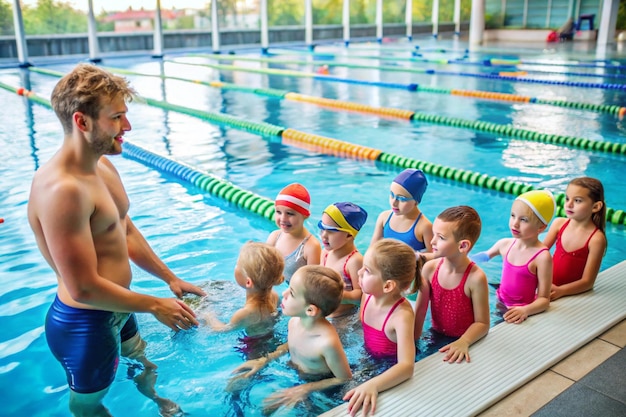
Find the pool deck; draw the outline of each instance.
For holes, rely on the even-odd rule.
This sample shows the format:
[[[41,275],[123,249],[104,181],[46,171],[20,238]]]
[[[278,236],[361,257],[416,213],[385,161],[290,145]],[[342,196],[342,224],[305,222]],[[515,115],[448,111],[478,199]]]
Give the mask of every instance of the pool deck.
[[[443,364],[439,352],[418,362],[412,379],[380,395],[376,417],[395,417],[407,415],[434,416],[534,416],[538,417],[567,416],[626,416],[626,288],[626,260],[600,273],[593,292],[563,298],[552,303],[548,312],[531,317],[521,325],[501,323],[492,328],[488,336],[472,346],[472,364]],[[348,415],[344,404],[322,415],[327,417]]]

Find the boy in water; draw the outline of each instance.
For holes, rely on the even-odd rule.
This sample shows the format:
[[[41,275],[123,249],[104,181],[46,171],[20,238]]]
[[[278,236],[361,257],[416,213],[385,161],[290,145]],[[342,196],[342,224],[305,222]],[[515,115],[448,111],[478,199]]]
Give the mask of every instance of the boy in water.
[[[292,406],[305,399],[309,393],[329,388],[343,383],[352,377],[347,358],[337,332],[326,316],[335,311],[342,299],[343,283],[337,272],[327,267],[316,265],[309,265],[299,268],[293,275],[288,289],[284,291],[281,306],[284,314],[291,317],[288,324],[288,341],[266,357],[248,361],[235,369],[232,373],[242,373],[232,378],[226,390],[235,390],[241,381],[250,377],[259,371],[271,361],[289,352],[291,362],[302,375],[328,376],[328,378],[307,383],[280,391],[267,398],[264,402],[264,411],[272,411],[281,406]]]

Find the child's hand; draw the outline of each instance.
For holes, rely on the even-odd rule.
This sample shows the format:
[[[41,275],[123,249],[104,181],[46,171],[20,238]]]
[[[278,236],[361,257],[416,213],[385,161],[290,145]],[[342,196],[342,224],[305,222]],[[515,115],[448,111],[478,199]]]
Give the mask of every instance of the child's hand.
[[[378,391],[374,384],[369,381],[347,392],[343,399],[344,401],[349,399],[348,410],[349,414],[353,416],[363,407],[362,416],[374,415],[376,404]]]
[[[528,315],[526,311],[523,307],[513,307],[506,312],[503,316],[504,320],[508,323],[520,324],[527,319]]]
[[[443,360],[449,363],[461,363],[465,359],[468,363],[470,362],[469,349],[469,345],[466,341],[460,338],[454,342],[447,345],[439,349],[439,352],[447,352]]]
[[[286,407],[289,409],[293,408],[297,403],[303,401],[309,393],[309,391],[301,385],[282,390],[271,395],[263,401],[263,414],[266,415],[271,414],[281,407]]]
[[[232,374],[240,374],[233,377],[228,381],[226,389],[227,392],[234,392],[239,391],[246,385],[249,378],[255,374],[265,366],[267,359],[263,357],[254,360],[250,360],[239,366],[232,371]],[[242,373],[247,370],[249,372]]]
[[[563,292],[560,289],[560,287],[553,284],[552,284],[551,288],[550,297],[550,301],[553,301],[563,296]]]

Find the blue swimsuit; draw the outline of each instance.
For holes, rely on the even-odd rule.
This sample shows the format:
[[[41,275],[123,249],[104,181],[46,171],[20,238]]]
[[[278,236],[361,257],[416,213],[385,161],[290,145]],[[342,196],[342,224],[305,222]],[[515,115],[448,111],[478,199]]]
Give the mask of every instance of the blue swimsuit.
[[[398,232],[392,229],[389,224],[394,211],[392,211],[384,225],[383,232],[383,238],[392,238],[404,242],[410,246],[416,251],[422,251],[426,249],[425,243],[418,240],[415,236],[415,228],[421,217],[422,213],[421,212],[412,226],[408,231],[404,232]]]
[[[50,350],[66,371],[68,384],[73,391],[79,393],[94,393],[102,390],[110,386],[114,379],[119,360],[120,344],[138,334],[137,322],[134,314],[75,308],[65,304],[56,297],[46,316],[45,333]]]

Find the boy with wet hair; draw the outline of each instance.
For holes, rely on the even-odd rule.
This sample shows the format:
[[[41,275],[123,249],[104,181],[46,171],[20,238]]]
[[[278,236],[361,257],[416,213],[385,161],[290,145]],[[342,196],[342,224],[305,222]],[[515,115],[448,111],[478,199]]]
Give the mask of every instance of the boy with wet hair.
[[[289,284],[289,288],[283,292],[281,307],[284,314],[291,317],[288,324],[288,341],[266,357],[248,361],[235,369],[232,373],[241,373],[231,379],[227,388],[230,391],[237,390],[242,382],[258,372],[271,361],[289,352],[290,361],[302,375],[322,377],[327,376],[327,378],[289,388],[273,394],[264,401],[264,411],[271,412],[282,406],[293,406],[306,398],[309,393],[325,389],[342,384],[352,377],[347,358],[335,327],[325,317],[336,310],[342,299],[343,283],[338,273],[330,268],[317,265],[308,265],[300,268],[295,272]]]
[[[445,353],[443,360],[450,363],[466,361],[470,362],[469,347],[488,333],[490,324],[488,284],[485,272],[469,258],[468,254],[478,239],[481,231],[481,221],[477,212],[470,206],[456,206],[444,210],[435,220],[433,224],[432,253],[434,258],[425,264],[422,270],[423,284],[415,305],[415,340],[419,339],[429,304],[432,318],[432,328],[435,332],[458,339],[438,350]]]

